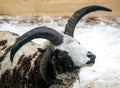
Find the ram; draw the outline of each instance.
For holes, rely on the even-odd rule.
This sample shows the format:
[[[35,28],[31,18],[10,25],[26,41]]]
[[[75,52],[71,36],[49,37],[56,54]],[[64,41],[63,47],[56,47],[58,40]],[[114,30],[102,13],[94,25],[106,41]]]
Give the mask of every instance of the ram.
[[[31,30],[24,34],[20,37],[18,39],[12,47],[11,50],[10,55],[10,59],[13,64],[14,62],[14,60],[13,59],[17,51],[25,44],[33,39],[38,38],[42,38],[46,39],[50,41],[50,43],[48,47],[44,49],[40,48],[38,49],[41,54],[42,54],[38,62],[40,62],[39,65],[36,63],[37,64],[33,64],[39,66],[34,69],[34,70],[38,71],[38,74],[36,74],[32,72],[30,70],[26,70],[26,69],[30,69],[29,64],[30,64],[29,62],[27,66],[26,64],[26,68],[21,68],[25,70],[24,71],[15,73],[14,74],[12,70],[10,75],[12,74],[16,75],[21,74],[21,80],[24,79],[23,82],[20,83],[25,85],[22,86],[22,87],[29,88],[27,87],[36,88],[41,88],[50,87],[50,86],[54,88],[60,87],[65,88],[72,87],[70,86],[74,84],[73,83],[72,79],[68,81],[67,80],[66,76],[63,76],[58,77],[58,75],[66,73],[67,76],[68,73],[70,77],[71,75],[69,74],[74,74],[74,71],[77,71],[78,74],[79,70],[78,72],[77,70],[85,66],[92,66],[95,62],[95,60],[96,56],[91,52],[86,49],[73,37],[76,25],[83,16],[91,12],[98,11],[96,10],[107,11],[111,11],[110,9],[102,6],[94,5],[92,6],[88,6],[76,11],[68,21],[68,22],[65,27],[65,31],[63,33],[61,32],[56,31],[55,29],[43,26],[44,27],[38,27]],[[33,75],[34,75],[33,78],[29,78],[33,76],[29,76],[30,74],[28,71],[30,71],[31,73]],[[17,77],[14,77],[17,79],[11,82],[13,82],[18,83],[15,81],[18,81]],[[41,80],[42,81],[36,82],[38,81],[33,81],[36,80],[34,79]],[[40,73],[40,77],[37,78],[36,76],[38,76]],[[21,84],[20,86],[19,84],[18,87],[21,88]],[[33,80],[30,81],[29,80],[29,79],[33,79]],[[17,85],[17,84],[12,83],[14,84],[12,85]],[[35,56],[36,55],[32,56],[35,57]],[[19,66],[20,65],[16,66],[19,67]],[[67,83],[64,82],[67,81]],[[67,77],[69,78],[68,75]],[[57,86],[53,86],[54,85],[55,85]],[[29,75],[27,75],[28,73]]]

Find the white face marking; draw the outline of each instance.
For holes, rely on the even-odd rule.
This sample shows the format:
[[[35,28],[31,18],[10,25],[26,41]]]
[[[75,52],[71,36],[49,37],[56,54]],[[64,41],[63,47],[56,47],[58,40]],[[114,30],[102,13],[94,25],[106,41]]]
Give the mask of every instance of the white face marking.
[[[84,48],[80,45],[78,41],[77,41],[73,38],[67,35],[62,35],[64,36],[64,40],[62,44],[59,45],[54,47],[56,51],[56,49],[62,50],[65,51],[69,52],[68,53],[68,54],[71,58],[74,63],[75,66],[81,67],[85,66],[88,61],[90,61],[90,60],[87,56],[87,54],[88,50]]]

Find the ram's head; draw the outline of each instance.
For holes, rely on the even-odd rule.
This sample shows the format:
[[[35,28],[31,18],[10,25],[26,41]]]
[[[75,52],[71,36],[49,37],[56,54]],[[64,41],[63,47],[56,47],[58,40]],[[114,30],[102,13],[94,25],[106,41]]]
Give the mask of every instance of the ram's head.
[[[52,61],[52,63],[51,63],[54,69],[58,72],[70,72],[76,69],[78,69],[84,66],[90,66],[94,64],[96,56],[91,52],[81,46],[79,42],[75,39],[73,37],[74,32],[75,28],[76,25],[81,18],[85,15],[91,12],[99,10],[106,11],[111,11],[110,9],[105,7],[94,5],[95,6],[91,6],[85,7],[81,9],[76,11],[70,19],[69,19],[67,24],[66,24],[64,33],[60,33],[55,30],[51,28],[45,27],[41,27],[35,28],[30,31],[24,34],[16,41],[11,50],[10,59],[12,61],[15,54],[23,45],[33,39],[38,38],[43,38],[48,40],[52,43],[50,48],[46,49],[43,53],[43,55],[40,64],[40,71],[41,75],[45,81],[51,84],[58,83],[62,81],[55,79],[57,78],[52,79],[52,78],[46,75],[46,71],[48,67],[49,62]]]

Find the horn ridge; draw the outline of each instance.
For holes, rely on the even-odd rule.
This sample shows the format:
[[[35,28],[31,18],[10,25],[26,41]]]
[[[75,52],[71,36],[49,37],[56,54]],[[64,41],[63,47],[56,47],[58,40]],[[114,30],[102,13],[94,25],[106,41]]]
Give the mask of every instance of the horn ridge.
[[[11,49],[10,56],[11,63],[13,60],[13,58],[16,52],[26,43],[33,39],[38,38],[42,38],[47,39],[55,45],[58,45],[62,43],[63,41],[63,36],[59,33],[53,29],[52,28],[44,27],[39,27],[35,28],[22,35],[15,43],[12,47]]]
[[[112,11],[112,10],[106,7],[101,6],[97,5],[91,5],[93,6],[88,6],[83,8],[76,11],[68,21],[68,23],[66,24],[64,33],[73,37],[75,27],[79,20],[85,15],[91,12],[98,11],[98,10],[101,11]]]

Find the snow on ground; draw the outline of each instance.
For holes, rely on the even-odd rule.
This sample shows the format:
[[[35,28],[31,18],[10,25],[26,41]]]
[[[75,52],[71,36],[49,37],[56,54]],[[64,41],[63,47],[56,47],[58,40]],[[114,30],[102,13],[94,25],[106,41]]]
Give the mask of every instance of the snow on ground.
[[[88,67],[82,68],[79,75],[80,79],[78,82],[78,79],[74,85],[74,88],[120,88],[120,17],[114,17],[112,18],[105,18],[85,19],[85,18],[80,21],[77,26],[74,34],[76,39],[86,48],[90,51],[92,51],[96,56],[96,62],[92,67]],[[64,27],[67,22],[67,19],[59,17],[58,18],[46,17],[39,18],[25,17],[15,17],[3,16],[5,17],[0,16],[0,30],[5,31],[10,31],[18,34],[21,35],[31,29],[40,26],[47,26],[53,28],[54,28],[59,31],[64,30]],[[38,43],[42,43],[44,41],[40,39],[35,39],[34,42]]]

